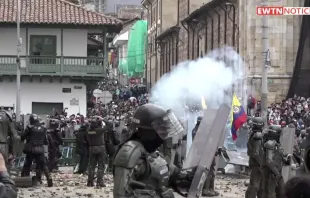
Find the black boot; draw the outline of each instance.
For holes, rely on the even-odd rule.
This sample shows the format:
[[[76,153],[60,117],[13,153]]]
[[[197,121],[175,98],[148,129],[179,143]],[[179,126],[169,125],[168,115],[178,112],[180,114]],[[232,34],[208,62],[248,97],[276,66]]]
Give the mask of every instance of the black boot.
[[[53,186],[53,182],[51,178],[49,178],[47,179],[48,187],[52,187]]]
[[[93,187],[94,186],[93,181],[88,181],[87,184],[88,187]]]
[[[106,187],[106,186],[103,181],[97,181],[96,187],[99,188]]]

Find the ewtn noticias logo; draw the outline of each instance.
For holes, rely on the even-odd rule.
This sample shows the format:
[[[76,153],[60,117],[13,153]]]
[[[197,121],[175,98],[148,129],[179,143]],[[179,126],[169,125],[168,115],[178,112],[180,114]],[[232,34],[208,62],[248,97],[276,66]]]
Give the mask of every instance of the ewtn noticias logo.
[[[256,9],[256,14],[259,15],[273,15],[277,16],[282,15],[310,15],[310,7],[289,7],[271,6],[257,6]]]

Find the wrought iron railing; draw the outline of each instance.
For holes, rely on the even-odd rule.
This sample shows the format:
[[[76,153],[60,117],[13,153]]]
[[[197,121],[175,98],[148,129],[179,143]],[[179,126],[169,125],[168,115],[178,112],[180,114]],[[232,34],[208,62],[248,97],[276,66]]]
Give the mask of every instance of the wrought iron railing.
[[[106,72],[104,65],[106,64],[104,58],[98,57],[81,57],[53,56],[22,56],[20,60],[22,69],[21,70],[21,75],[51,75],[74,76],[103,76]],[[16,60],[16,56],[8,55],[0,55],[0,75],[15,75],[17,67]]]
[[[64,138],[63,140],[64,144],[60,151],[62,154],[61,158],[59,159],[58,164],[61,166],[75,166],[77,162],[76,161],[76,155],[75,148],[76,142],[75,138]],[[20,145],[17,152],[18,154],[12,165],[13,168],[22,168],[24,164],[25,160],[25,156],[22,152],[24,145],[23,143],[21,147]]]

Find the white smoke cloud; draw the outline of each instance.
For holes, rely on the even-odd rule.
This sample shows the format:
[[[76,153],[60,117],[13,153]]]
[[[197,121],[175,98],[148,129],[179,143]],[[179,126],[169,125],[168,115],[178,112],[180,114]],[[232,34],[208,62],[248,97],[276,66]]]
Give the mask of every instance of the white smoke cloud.
[[[205,57],[192,61],[183,62],[177,65],[171,72],[166,74],[156,83],[151,92],[151,102],[153,101],[167,109],[172,109],[179,117],[183,110],[186,102],[192,101],[200,105],[201,98],[204,97],[208,107],[217,107],[228,98],[223,91],[231,89],[233,84],[243,78],[243,61],[236,51],[229,47],[214,50]],[[231,101],[231,97],[227,100],[227,101]]]

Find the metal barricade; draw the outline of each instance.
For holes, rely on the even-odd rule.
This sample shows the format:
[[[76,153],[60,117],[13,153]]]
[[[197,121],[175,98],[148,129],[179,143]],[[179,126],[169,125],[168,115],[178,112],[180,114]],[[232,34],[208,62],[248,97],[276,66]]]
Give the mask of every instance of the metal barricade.
[[[76,158],[77,160],[76,151],[76,139],[74,138],[64,138],[63,141],[64,143],[62,148],[60,152],[62,153],[62,156],[59,160],[58,164],[60,165],[58,166],[72,166],[76,165]]]

